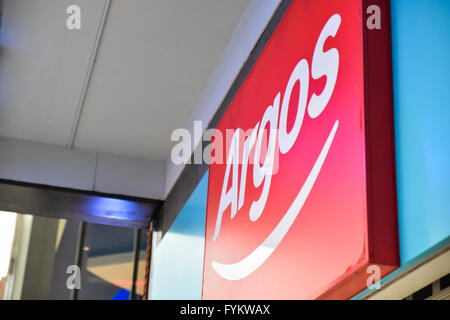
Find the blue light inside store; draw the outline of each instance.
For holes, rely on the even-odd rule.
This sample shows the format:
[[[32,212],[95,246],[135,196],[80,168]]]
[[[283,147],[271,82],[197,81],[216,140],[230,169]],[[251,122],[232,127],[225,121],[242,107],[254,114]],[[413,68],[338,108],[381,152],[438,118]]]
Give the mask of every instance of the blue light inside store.
[[[126,220],[133,221],[131,220],[136,220],[136,213],[142,211],[141,205],[135,202],[127,200],[110,198],[106,197],[95,197],[90,199],[86,202],[84,206],[86,211],[95,216],[107,218]]]

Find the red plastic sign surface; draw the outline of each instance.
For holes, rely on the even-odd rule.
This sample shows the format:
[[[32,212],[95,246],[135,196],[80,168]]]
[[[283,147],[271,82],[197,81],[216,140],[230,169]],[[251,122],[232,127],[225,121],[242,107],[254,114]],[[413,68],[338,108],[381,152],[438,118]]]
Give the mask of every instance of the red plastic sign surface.
[[[224,147],[226,164],[210,164],[204,266],[203,299],[288,299],[347,298],[363,289],[367,280],[366,267],[372,263],[379,265],[383,275],[395,268],[396,255],[393,212],[382,222],[387,224],[388,240],[379,245],[373,239],[375,235],[380,238],[382,223],[372,221],[369,208],[367,154],[368,135],[365,121],[368,108],[365,68],[363,18],[365,14],[362,1],[294,0],[225,113],[217,127],[226,136],[226,130],[234,129],[234,136]],[[376,261],[382,252],[389,251],[385,260]],[[374,246],[385,247],[380,251],[374,250]]]

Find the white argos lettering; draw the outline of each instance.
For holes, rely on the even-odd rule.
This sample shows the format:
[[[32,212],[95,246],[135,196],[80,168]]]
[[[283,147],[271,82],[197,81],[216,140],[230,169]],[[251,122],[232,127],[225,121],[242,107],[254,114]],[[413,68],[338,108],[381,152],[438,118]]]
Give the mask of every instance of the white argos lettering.
[[[265,180],[262,192],[260,198],[252,203],[249,215],[251,221],[256,221],[261,215],[267,201],[273,170],[276,141],[276,137],[280,99],[280,94],[279,92],[274,101],[273,106],[269,106],[266,110],[260,125],[255,153],[255,157],[253,171],[253,182],[255,187],[259,187],[264,179]],[[263,166],[260,166],[260,156],[265,127],[268,122],[270,124],[268,148]],[[241,189],[244,187],[241,183]]]
[[[233,136],[227,161],[227,165],[222,189],[217,220],[214,235],[213,240],[216,240],[219,234],[223,213],[228,207],[231,203],[231,218],[233,218],[237,212],[238,196],[238,181],[239,147],[239,136],[240,130],[236,130],[235,134]],[[228,182],[230,174],[231,166],[233,170],[232,177],[232,184],[231,189],[227,191]]]
[[[307,104],[307,99],[309,88],[309,67],[307,59],[302,59],[293,70],[284,93],[281,109],[279,123],[278,118],[281,92],[277,94],[272,106],[267,107],[260,123],[256,125],[251,134],[244,142],[243,161],[240,183],[238,179],[239,144],[239,135],[240,129],[236,130],[230,147],[220,200],[213,241],[218,237],[224,212],[231,204],[231,219],[244,204],[247,168],[249,155],[256,142],[255,156],[253,170],[253,186],[258,189],[264,180],[263,188],[259,199],[253,202],[249,214],[250,220],[255,221],[259,218],[264,210],[268,197],[274,169],[274,160],[279,151],[283,154],[288,153],[297,140],[303,122]],[[262,265],[268,258],[279,244],[290,228],[298,215],[314,184],[325,160],[340,123],[336,120],[324,145],[308,177],[289,208],[279,223],[265,240],[252,252],[246,257],[237,262],[230,264],[224,264],[214,261],[211,266],[222,277],[229,280],[239,280],[249,275]],[[308,114],[310,118],[316,118],[323,112],[331,97],[336,83],[339,66],[339,52],[335,47],[325,52],[323,50],[326,39],[336,35],[341,22],[340,14],[335,14],[327,22],[322,30],[315,47],[312,62],[311,75],[314,80],[326,76],[327,81],[325,87],[320,95],[313,94],[308,105]],[[293,127],[288,134],[287,130],[287,118],[290,99],[296,81],[300,81],[300,93],[296,116]],[[269,126],[269,141],[266,156],[262,167],[260,161],[262,142],[267,123]],[[231,169],[233,169],[232,186],[228,192],[227,188]],[[280,150],[276,149],[277,135]]]
[[[287,85],[284,96],[280,115],[279,134],[279,147],[281,153],[286,154],[291,149],[297,138],[303,122],[307,101],[309,85],[309,67],[306,59],[302,59],[297,65],[292,73]],[[291,94],[294,86],[298,79],[300,82],[300,92],[297,113],[293,127],[290,133],[287,132],[287,117]]]
[[[320,35],[315,48],[313,56],[311,72],[313,79],[318,79],[325,75],[328,78],[323,92],[318,97],[316,94],[312,94],[308,107],[308,113],[311,118],[315,118],[320,115],[328,103],[335,87],[339,66],[339,54],[337,49],[333,48],[324,53],[323,48],[326,39],[331,36],[335,37],[341,22],[341,18],[338,14],[334,14],[328,21],[324,27]]]
[[[247,170],[250,152],[254,145],[256,141],[259,125],[260,123],[258,122],[254,129],[252,129],[251,133],[248,139],[245,140],[244,145],[242,165],[240,185],[245,186],[246,184]],[[244,203],[245,195],[245,187],[241,187],[239,191],[239,199],[238,210],[240,210]]]

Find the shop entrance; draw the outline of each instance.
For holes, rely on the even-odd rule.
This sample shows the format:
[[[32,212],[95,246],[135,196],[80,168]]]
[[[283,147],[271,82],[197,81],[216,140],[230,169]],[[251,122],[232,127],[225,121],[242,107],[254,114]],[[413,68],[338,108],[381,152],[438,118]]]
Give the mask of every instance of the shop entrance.
[[[5,181],[0,181],[0,228],[6,229],[0,231],[3,236],[0,261],[3,265],[3,272],[0,264],[0,299],[49,299],[62,300],[117,299],[121,300],[128,299],[137,300],[146,295],[146,271],[148,276],[147,246],[151,241],[151,234],[148,230],[154,213],[161,205],[161,201],[104,194]]]

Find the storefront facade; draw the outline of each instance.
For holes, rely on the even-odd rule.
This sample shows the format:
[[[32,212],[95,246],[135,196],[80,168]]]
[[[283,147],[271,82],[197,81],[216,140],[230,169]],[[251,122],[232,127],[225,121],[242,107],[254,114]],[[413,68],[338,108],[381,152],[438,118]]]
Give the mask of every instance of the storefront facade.
[[[450,37],[450,2],[446,0],[195,0],[136,1],[88,0],[58,1],[0,0],[0,221],[0,239],[0,299],[227,299],[450,299],[450,92],[448,88]]]

